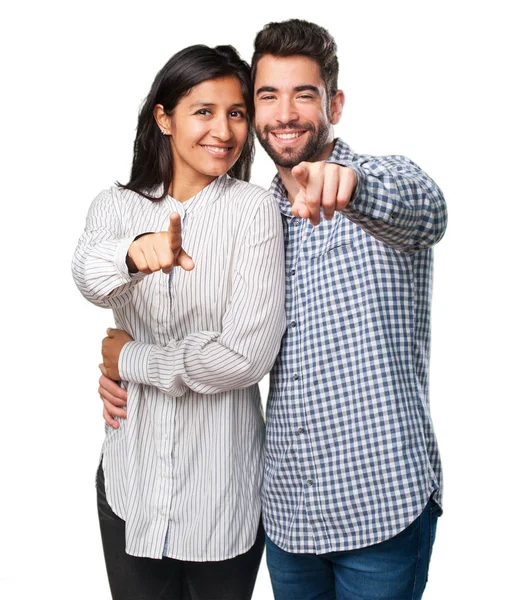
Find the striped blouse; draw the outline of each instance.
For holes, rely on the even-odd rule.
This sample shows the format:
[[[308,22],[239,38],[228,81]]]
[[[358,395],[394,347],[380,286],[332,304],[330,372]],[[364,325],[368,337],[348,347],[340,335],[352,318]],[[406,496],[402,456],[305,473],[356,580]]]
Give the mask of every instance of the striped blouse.
[[[127,343],[120,354],[119,371],[128,388],[127,416],[116,430],[108,426],[102,453],[108,502],[116,514],[126,521],[126,552],[136,556],[197,561],[220,561],[246,552],[254,543],[261,512],[260,491],[263,469],[264,422],[257,382],[269,371],[275,359],[285,327],[282,222],[276,201],[266,190],[223,175],[183,204],[170,197],[154,203],[131,191],[115,188],[102,192],[90,207],[85,230],[76,249],[72,265],[74,278],[83,296],[97,305],[113,309],[116,327],[127,331],[135,341]],[[125,260],[130,243],[141,233],[167,230],[171,212],[182,215],[183,247],[193,259],[196,267],[190,273],[176,267],[172,273],[129,274]]]

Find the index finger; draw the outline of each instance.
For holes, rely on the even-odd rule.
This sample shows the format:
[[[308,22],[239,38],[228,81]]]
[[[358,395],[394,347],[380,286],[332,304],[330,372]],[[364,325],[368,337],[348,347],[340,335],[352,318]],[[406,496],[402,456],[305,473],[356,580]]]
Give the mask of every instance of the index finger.
[[[310,217],[310,213],[306,203],[304,192],[301,190],[295,197],[291,209],[292,214],[296,217],[304,219],[308,219]]]
[[[297,165],[293,168],[291,172],[293,176],[302,189],[305,190],[307,186],[309,177],[309,163],[303,161]]]
[[[307,185],[306,194],[306,203],[310,213],[309,221],[314,225],[318,225],[320,222],[320,208],[322,200],[322,193],[324,182],[324,175],[322,170],[316,177],[310,177]]]
[[[181,236],[182,230],[180,214],[176,213],[171,213],[170,218],[170,222],[168,230],[169,241],[169,245],[172,250],[176,251],[180,248],[181,244]]]

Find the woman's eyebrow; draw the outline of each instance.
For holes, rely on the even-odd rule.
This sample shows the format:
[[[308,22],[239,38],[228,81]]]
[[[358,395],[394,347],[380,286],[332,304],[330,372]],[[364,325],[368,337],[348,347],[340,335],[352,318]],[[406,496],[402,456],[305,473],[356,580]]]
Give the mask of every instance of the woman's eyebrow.
[[[190,111],[191,110],[197,108],[208,107],[212,107],[216,106],[216,103],[210,102],[197,102],[189,106]],[[233,107],[246,107],[246,105],[243,101],[242,103],[234,103],[230,105]]]
[[[193,109],[199,107],[209,107],[214,106],[217,104],[210,102],[197,102],[189,106],[190,109]]]

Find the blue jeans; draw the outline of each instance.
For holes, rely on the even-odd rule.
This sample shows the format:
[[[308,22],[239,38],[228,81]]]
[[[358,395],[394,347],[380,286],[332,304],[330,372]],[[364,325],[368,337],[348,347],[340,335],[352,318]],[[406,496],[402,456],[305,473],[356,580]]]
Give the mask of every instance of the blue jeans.
[[[435,538],[437,518],[440,509],[431,499],[421,515],[404,530],[394,537],[381,543],[355,550],[318,555],[289,553],[279,548],[266,535],[266,554],[275,600],[420,600],[425,589],[432,547]]]

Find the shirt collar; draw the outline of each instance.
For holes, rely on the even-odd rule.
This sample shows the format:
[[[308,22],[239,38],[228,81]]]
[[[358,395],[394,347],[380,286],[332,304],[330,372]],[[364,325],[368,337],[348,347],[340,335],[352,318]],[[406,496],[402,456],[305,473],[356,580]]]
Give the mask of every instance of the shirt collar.
[[[287,196],[287,191],[278,173],[274,178],[272,182],[269,190],[276,199],[277,199],[281,213],[287,217],[292,218],[291,205]],[[338,162],[340,161],[345,163],[352,160],[353,153],[349,145],[339,138],[336,138],[333,150],[326,162]]]
[[[174,198],[168,195],[167,197],[171,202],[175,202],[178,206],[182,208],[185,214],[191,214],[214,203],[223,193],[227,185],[230,178],[227,174],[218,177],[192,197],[183,202],[179,202]]]

